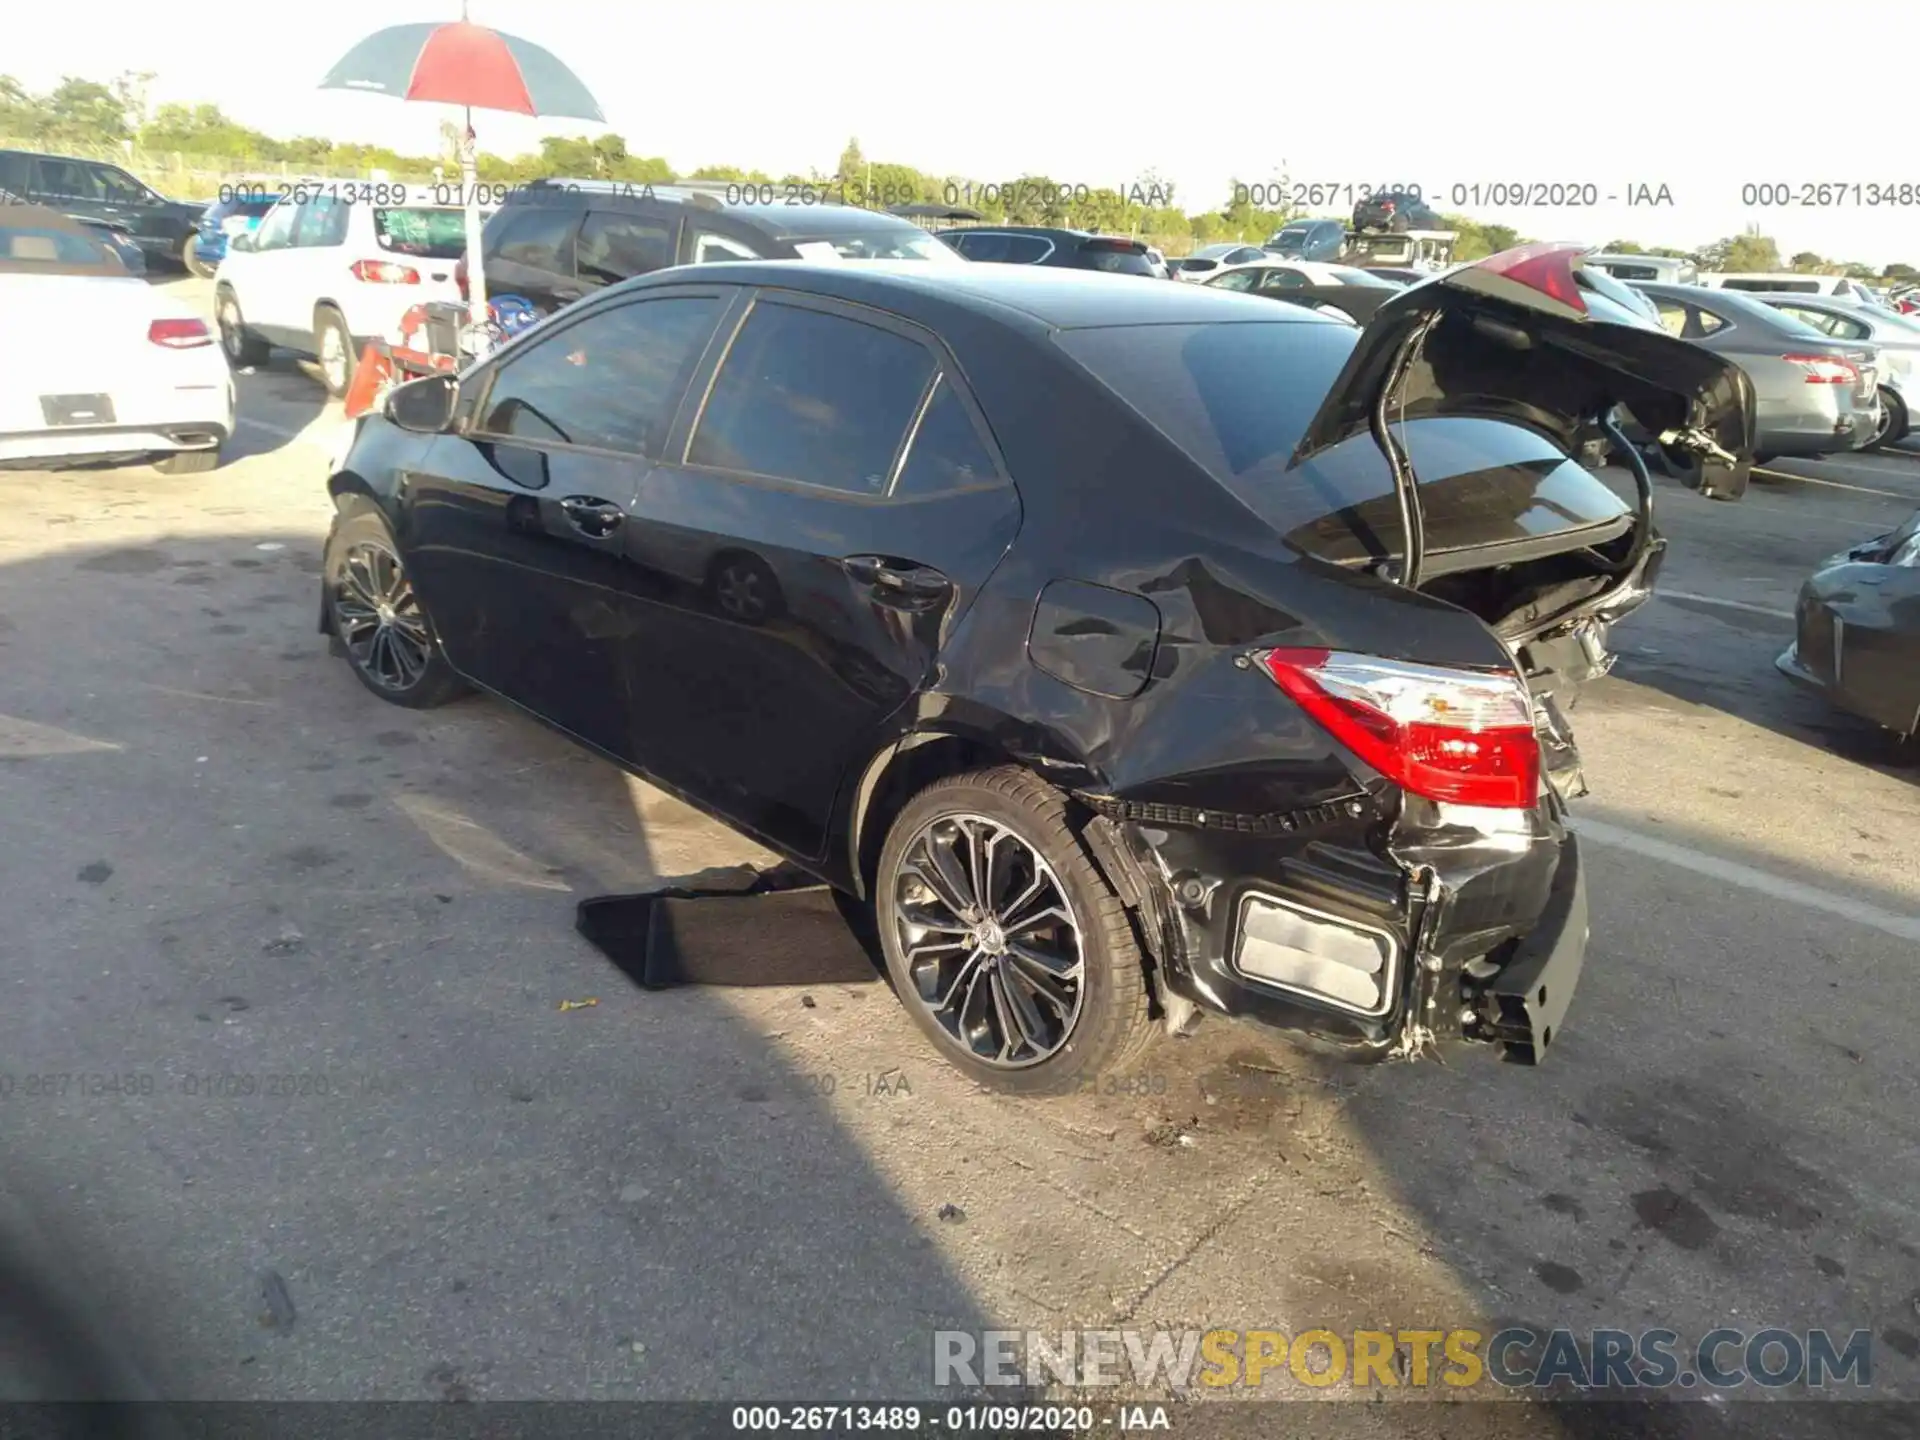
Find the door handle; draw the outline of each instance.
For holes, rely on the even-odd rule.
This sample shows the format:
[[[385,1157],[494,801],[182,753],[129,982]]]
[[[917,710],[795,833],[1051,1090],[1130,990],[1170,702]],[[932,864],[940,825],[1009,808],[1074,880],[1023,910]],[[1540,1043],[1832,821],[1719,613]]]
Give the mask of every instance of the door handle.
[[[869,587],[878,602],[899,609],[926,609],[946,599],[952,592],[952,583],[939,570],[905,561],[896,561],[876,556],[850,556],[842,562],[847,574],[857,582]]]
[[[591,538],[606,538],[624,522],[624,510],[618,505],[596,497],[570,496],[560,502],[561,508],[570,524],[577,530]]]

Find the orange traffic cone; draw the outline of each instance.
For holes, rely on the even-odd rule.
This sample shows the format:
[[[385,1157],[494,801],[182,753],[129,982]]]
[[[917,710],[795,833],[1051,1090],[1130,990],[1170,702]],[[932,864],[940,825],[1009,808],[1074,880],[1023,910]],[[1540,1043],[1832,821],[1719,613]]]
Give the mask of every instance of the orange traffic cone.
[[[370,340],[364,349],[344,403],[347,418],[356,418],[376,408],[393,379],[394,369],[388,349],[384,341]]]

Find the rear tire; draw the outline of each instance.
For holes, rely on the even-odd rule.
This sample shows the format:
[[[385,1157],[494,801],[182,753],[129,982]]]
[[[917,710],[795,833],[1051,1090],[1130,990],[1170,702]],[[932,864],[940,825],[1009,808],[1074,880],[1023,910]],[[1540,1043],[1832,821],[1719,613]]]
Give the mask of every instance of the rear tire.
[[[199,259],[197,252],[199,239],[198,234],[189,234],[183,242],[178,254],[178,258],[184,270],[192,276],[203,279],[211,279],[218,268]]]
[[[314,353],[318,360],[321,377],[330,397],[343,398],[350,390],[357,363],[351,335],[342,315],[329,305],[316,309],[314,329]]]
[[[266,342],[248,329],[238,300],[230,286],[221,286],[216,295],[216,322],[219,330],[222,348],[232,366],[237,369],[253,368],[265,364],[269,357],[270,348]]]
[[[980,1085],[1018,1095],[1057,1095],[1083,1089],[1101,1075],[1115,1075],[1140,1056],[1154,1036],[1147,969],[1129,915],[1072,830],[1064,795],[1024,769],[1009,765],[937,780],[910,800],[893,823],[879,858],[874,889],[875,916],[891,982],[913,1021],[949,1063]]]
[[[1881,424],[1874,437],[1862,449],[1868,451],[1880,451],[1886,446],[1904,437],[1909,427],[1909,419],[1906,408],[1899,396],[1890,389],[1882,388],[1878,391],[1882,414]]]
[[[170,475],[204,473],[213,471],[219,467],[220,453],[218,447],[206,449],[180,451],[164,456],[154,462],[154,468],[161,473]]]
[[[445,658],[431,620],[413,588],[385,519],[374,509],[357,508],[337,518],[323,555],[324,599],[329,631],[343,650],[356,678],[383,701],[409,709],[437,708],[463,696],[469,690]]]

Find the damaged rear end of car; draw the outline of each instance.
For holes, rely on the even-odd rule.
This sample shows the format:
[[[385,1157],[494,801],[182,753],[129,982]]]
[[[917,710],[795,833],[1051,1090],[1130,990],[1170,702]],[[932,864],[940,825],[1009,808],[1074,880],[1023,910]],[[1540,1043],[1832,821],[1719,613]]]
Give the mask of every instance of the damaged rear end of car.
[[[1573,278],[1577,247],[1528,246],[1423,282],[1384,304],[1356,339],[1346,326],[1345,357],[1303,428],[1283,397],[1252,421],[1204,398],[1179,408],[1169,375],[1093,336],[1061,344],[1212,475],[1264,528],[1154,574],[1123,577],[1159,614],[1142,689],[1073,792],[1090,814],[1083,836],[1137,919],[1170,1028],[1181,1030],[1205,1010],[1298,1032],[1357,1059],[1414,1058],[1461,1040],[1497,1046],[1508,1060],[1537,1064],[1563,1028],[1588,942],[1587,879],[1567,806],[1587,791],[1570,715],[1581,688],[1609,670],[1608,627],[1648,598],[1666,548],[1654,525],[1651,482],[1637,463],[1631,503],[1575,460],[1582,434],[1624,404],[1673,444],[1730,466],[1750,463],[1754,394],[1738,367],[1585,295]],[[1249,327],[1225,324],[1185,340],[1175,366],[1206,392],[1206,373],[1228,374]],[[1043,602],[1029,642],[1037,663],[1087,632],[1084,617],[1049,617]],[[1208,392],[1217,396],[1249,383],[1237,373]]]

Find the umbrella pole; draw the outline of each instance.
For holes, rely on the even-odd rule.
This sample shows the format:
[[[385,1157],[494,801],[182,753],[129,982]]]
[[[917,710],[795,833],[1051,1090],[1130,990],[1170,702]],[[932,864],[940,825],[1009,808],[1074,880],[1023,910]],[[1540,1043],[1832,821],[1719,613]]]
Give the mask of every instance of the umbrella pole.
[[[471,108],[467,107],[460,155],[465,223],[469,293],[469,319],[472,326],[484,328],[490,319],[482,245],[482,228],[478,198],[476,135],[471,122]]]

